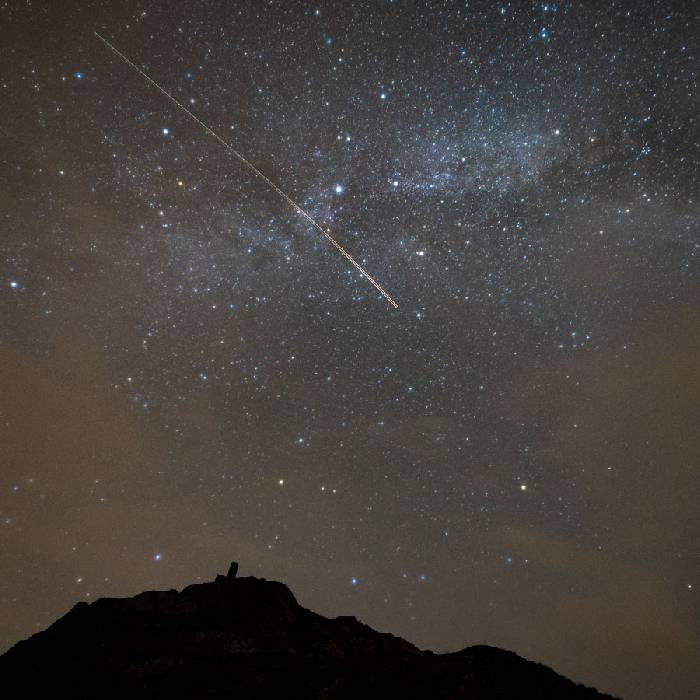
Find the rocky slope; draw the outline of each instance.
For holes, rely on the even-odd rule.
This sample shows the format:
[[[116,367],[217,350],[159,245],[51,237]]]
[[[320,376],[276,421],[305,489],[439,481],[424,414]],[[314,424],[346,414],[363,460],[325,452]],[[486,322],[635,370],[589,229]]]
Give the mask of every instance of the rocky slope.
[[[233,566],[228,576],[218,576],[214,582],[187,586],[183,591],[149,591],[128,599],[100,599],[91,604],[82,602],[46,630],[18,643],[0,658],[0,686],[11,693],[5,697],[36,697],[47,694],[77,698],[297,698],[471,698],[563,698],[575,700],[611,697],[572,682],[544,666],[527,661],[514,653],[487,646],[473,646],[456,653],[440,654],[420,650],[401,638],[377,632],[352,617],[325,618],[299,606],[290,590],[281,583],[248,577],[236,578]]]

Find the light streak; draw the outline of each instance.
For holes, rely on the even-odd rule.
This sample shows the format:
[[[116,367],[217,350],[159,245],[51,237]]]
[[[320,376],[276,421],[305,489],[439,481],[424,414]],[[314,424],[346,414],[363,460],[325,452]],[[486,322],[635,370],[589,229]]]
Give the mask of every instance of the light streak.
[[[166,97],[200,126],[204,131],[215,139],[289,204],[296,212],[302,216],[358,270],[382,295],[395,309],[399,306],[388,293],[353,257],[331,234],[330,229],[324,227],[319,223],[251,162],[235,149],[197,116],[183,105],[140,68],[97,32],[94,32],[95,36],[117,56],[149,83],[157,89]]]

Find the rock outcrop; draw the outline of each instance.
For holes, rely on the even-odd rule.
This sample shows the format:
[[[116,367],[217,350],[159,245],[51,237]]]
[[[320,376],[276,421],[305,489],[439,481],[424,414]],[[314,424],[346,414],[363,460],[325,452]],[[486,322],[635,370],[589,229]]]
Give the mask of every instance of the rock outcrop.
[[[82,602],[47,629],[17,644],[0,658],[0,676],[5,697],[138,698],[427,698],[444,699],[525,698],[582,700],[609,697],[564,678],[545,666],[527,661],[514,653],[487,646],[473,646],[456,653],[440,654],[421,650],[400,638],[376,631],[352,617],[325,618],[300,606],[289,589],[281,583],[249,577],[236,578],[237,565],[232,565],[227,576],[217,576],[215,582],[191,585],[180,591],[149,591],[127,599],[102,598],[90,604]]]

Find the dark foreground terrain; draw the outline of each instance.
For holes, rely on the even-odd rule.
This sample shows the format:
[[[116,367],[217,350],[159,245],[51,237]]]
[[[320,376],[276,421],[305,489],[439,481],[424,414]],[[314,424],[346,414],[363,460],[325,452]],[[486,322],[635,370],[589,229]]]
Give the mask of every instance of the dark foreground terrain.
[[[3,697],[142,698],[453,698],[558,698],[574,700],[611,697],[567,680],[545,666],[528,661],[511,652],[487,646],[473,646],[448,655],[422,651],[397,636],[376,632],[353,617],[326,618],[299,606],[290,590],[281,583],[249,577],[236,579],[234,570],[210,583],[191,585],[180,591],[151,591],[127,599],[100,599],[91,604],[81,602],[48,629],[20,642],[0,658],[0,686]]]

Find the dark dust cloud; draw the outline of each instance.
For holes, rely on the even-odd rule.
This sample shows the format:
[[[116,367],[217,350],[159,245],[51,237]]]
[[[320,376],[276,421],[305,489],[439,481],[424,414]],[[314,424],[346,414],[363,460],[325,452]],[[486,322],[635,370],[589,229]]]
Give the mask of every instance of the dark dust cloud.
[[[484,643],[505,647],[603,690],[634,698],[690,697],[700,668],[700,503],[698,408],[700,401],[698,39],[697,7],[691,2],[121,2],[17,2],[0,3],[0,445],[0,642],[2,648],[46,626],[75,602],[210,579],[235,557],[246,574],[286,581],[306,606],[328,615],[349,614],[437,651]],[[260,168],[334,234],[400,304],[395,311],[302,217],[94,37],[98,30]]]

